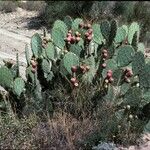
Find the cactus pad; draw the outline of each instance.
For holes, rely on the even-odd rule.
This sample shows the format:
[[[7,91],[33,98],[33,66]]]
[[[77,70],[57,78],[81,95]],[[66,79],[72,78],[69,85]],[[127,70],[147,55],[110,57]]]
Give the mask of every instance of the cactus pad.
[[[60,20],[56,20],[54,23],[53,28],[54,30],[55,28],[61,30],[64,34],[65,36],[67,34],[68,30],[67,26],[64,22]]]
[[[110,33],[111,29],[109,21],[103,21],[100,25],[101,32],[103,36],[106,40],[108,40]]]
[[[132,70],[134,74],[135,75],[139,74],[144,67],[145,65],[145,61],[144,54],[141,52],[137,52],[133,58],[132,65]]]
[[[131,46],[127,45],[126,45],[124,46],[123,46],[117,49],[118,53],[117,54],[117,59],[116,57],[118,65],[118,66],[123,67],[128,66],[126,65],[130,65],[128,64],[132,61],[134,54],[134,50]]]
[[[128,35],[128,40],[129,44],[131,44],[134,36],[134,35],[136,31],[138,35],[139,33],[139,24],[138,26],[137,22],[133,22],[130,26],[129,28]]]
[[[125,40],[126,36],[126,30],[122,27],[121,27],[117,29],[117,32],[115,38],[115,42],[118,43],[119,43]]]
[[[34,56],[37,58],[42,54],[42,40],[39,34],[37,33],[36,33],[32,36],[31,41],[31,48]]]
[[[146,64],[140,72],[139,75],[140,86],[144,88],[150,88],[150,63]]]
[[[71,74],[72,73],[71,68],[73,66],[78,66],[79,64],[79,58],[77,57],[78,56],[71,52],[68,52],[64,57],[62,61],[61,62],[60,70],[64,75],[69,74]]]
[[[14,88],[13,86],[14,92],[18,95],[16,96],[20,96],[24,89],[25,85],[25,84],[22,78],[16,78],[14,81]]]
[[[0,85],[5,88],[11,88],[12,86],[13,80],[13,76],[11,72],[7,67],[3,66],[0,68]]]
[[[56,46],[60,48],[61,49],[63,49],[65,45],[65,40],[64,42],[65,34],[62,32],[63,31],[58,28],[53,28],[52,31],[52,38],[55,45]]]
[[[46,54],[48,58],[48,59],[53,60],[54,58],[55,53],[55,49],[53,43],[51,42],[49,42],[45,50]]]
[[[51,61],[49,61],[45,59],[43,59],[42,62],[42,69],[44,73],[49,73],[51,69],[52,64]]]
[[[93,38],[95,43],[102,44],[103,40],[104,40],[100,29],[100,25],[99,24],[95,24],[92,26],[94,37]]]

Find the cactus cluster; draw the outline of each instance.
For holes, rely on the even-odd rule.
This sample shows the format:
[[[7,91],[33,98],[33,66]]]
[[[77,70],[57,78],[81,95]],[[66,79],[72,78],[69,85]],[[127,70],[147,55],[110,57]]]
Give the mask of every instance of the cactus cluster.
[[[11,60],[4,60],[4,66],[1,66],[0,69],[0,86],[2,86],[8,93],[8,95],[7,95],[11,105],[13,111],[14,110],[16,113],[19,109],[19,112],[22,108],[23,100],[24,100],[25,86],[25,81],[21,78],[19,68],[19,63],[18,52],[16,55],[16,62]],[[2,96],[0,103],[0,108],[1,110],[5,110],[5,113],[9,113],[10,106],[7,106],[5,96],[0,94],[0,96]]]
[[[46,34],[45,31],[43,37],[37,33],[32,36],[31,41],[32,56],[29,55],[29,50],[26,46],[25,52],[27,61],[26,77],[27,75],[27,84],[32,85],[34,90],[38,89],[38,93],[46,92],[44,90],[51,90],[54,85],[61,81],[61,82],[65,84],[65,88],[76,87],[70,89],[75,90],[81,85],[90,85],[95,86],[99,85],[99,88],[95,91],[102,95],[100,98],[107,101],[111,99],[115,103],[123,105],[128,105],[137,106],[137,98],[138,100],[138,104],[142,107],[150,102],[150,95],[144,96],[148,94],[146,92],[150,87],[150,64],[145,61],[144,49],[138,41],[139,35],[139,25],[135,22],[128,26],[122,25],[120,28],[115,20],[109,21],[105,20],[100,23],[101,24],[85,22],[82,19],[78,18],[74,20],[68,17],[66,17],[64,22],[60,20],[56,20],[51,31],[51,36]],[[9,69],[3,66],[0,70],[0,84],[5,87],[13,88],[14,84],[14,90],[18,96],[21,94],[25,83],[20,78],[14,79]]]

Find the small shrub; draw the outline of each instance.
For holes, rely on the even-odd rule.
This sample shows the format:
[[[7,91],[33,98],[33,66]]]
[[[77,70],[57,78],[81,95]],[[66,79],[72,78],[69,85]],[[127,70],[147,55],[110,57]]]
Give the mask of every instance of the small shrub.
[[[0,1],[0,11],[2,11],[6,13],[8,13],[16,11],[17,5],[17,3],[12,1]]]
[[[39,11],[39,13],[44,11],[46,4],[44,1],[27,1],[25,2],[19,2],[19,7],[20,7],[27,10],[32,11]]]

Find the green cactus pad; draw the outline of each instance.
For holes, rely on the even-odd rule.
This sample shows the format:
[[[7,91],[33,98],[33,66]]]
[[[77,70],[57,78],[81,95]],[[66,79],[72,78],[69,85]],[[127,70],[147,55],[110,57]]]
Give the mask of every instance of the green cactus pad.
[[[131,87],[130,84],[126,83],[123,83],[120,87],[120,94],[122,95],[126,94],[126,93],[130,88]]]
[[[67,26],[64,22],[60,20],[57,20],[54,22],[53,29],[57,29],[61,30],[64,34],[65,36],[67,34],[68,30]]]
[[[126,37],[128,34],[128,27],[129,26],[125,25],[120,26],[126,31]]]
[[[134,74],[134,75],[138,75],[144,67],[145,65],[145,61],[144,54],[141,52],[137,52],[133,58],[132,65],[132,70]]]
[[[133,50],[132,46],[126,45],[121,47],[120,47],[116,50],[118,51],[117,55],[117,59],[116,57],[118,66],[123,67],[128,66],[126,65],[130,65],[128,64],[132,61],[134,54],[134,48]]]
[[[68,52],[64,57],[62,61],[61,62],[60,69],[61,73],[65,74],[63,75],[72,74],[71,67],[74,66],[78,66],[79,64],[79,58],[77,57],[78,56],[71,52]]]
[[[26,68],[26,78],[29,79],[30,78],[32,83],[36,82],[35,81],[35,75],[32,73],[31,68],[32,70],[32,66],[30,66]]]
[[[140,70],[139,76],[140,86],[144,88],[150,88],[150,63],[148,63],[148,65],[147,63],[141,71]]]
[[[113,73],[114,82],[112,83],[114,86],[118,86],[121,85],[122,81],[123,70],[121,69],[116,69]]]
[[[138,45],[138,47],[137,51],[141,51],[144,55],[145,49],[145,47],[143,43],[138,43],[137,47]]]
[[[75,31],[78,30],[80,22],[81,23],[83,23],[83,20],[79,18],[77,18],[73,21],[72,25],[72,29]]]
[[[70,52],[74,53],[75,54],[80,57],[80,54],[82,50],[81,46],[78,45],[80,44],[74,44],[70,46]]]
[[[70,16],[66,16],[64,19],[64,22],[67,26],[69,30],[71,29],[73,21],[71,17]]]
[[[96,72],[95,64],[95,60],[93,56],[90,56],[90,57],[84,60],[83,64],[85,64],[89,66],[90,68],[90,70],[83,75],[82,78],[84,83],[92,83],[94,77]]]
[[[110,26],[110,31],[109,38],[108,45],[111,45],[114,40],[115,37],[117,32],[117,21],[113,19],[112,21],[111,19]]]
[[[45,59],[43,59],[42,62],[42,69],[44,73],[49,73],[51,69],[52,65],[52,62]]]
[[[124,102],[123,103],[127,105],[134,106],[134,107],[138,106],[141,101],[142,97],[142,92],[140,88],[136,87],[133,87],[129,89],[126,93],[124,98]]]
[[[136,52],[138,48],[138,43],[139,39],[137,31],[136,31],[133,37],[131,45],[132,45],[132,46],[135,50]]]
[[[5,88],[11,88],[13,83],[13,75],[9,69],[7,67],[3,66],[0,68],[0,85]]]
[[[135,33],[136,31],[139,35],[139,26],[137,22],[133,22],[130,26],[129,28],[128,35],[128,40],[129,44],[131,44]]]
[[[28,45],[26,43],[25,48],[25,54],[28,67],[30,65],[30,61],[32,56],[30,56],[29,51]]]
[[[52,38],[55,45],[56,46],[60,48],[61,49],[63,49],[65,45],[65,40],[64,42],[65,34],[58,28],[53,28],[52,31]]]
[[[45,50],[46,54],[48,58],[48,59],[53,60],[55,55],[55,50],[54,46],[52,42],[49,42]]]
[[[13,89],[16,95],[19,96],[20,96],[24,89],[25,85],[24,80],[21,78],[16,78],[14,81],[14,85]]]
[[[115,53],[115,46],[116,45],[112,44],[108,47],[108,54],[110,60],[114,55]]]
[[[122,27],[121,27],[117,29],[117,32],[115,38],[115,42],[118,43],[119,43],[125,40],[126,36],[126,34],[127,34],[125,29]]]
[[[93,26],[92,24],[93,33],[94,37],[93,38],[95,43],[100,44],[102,44],[103,40],[104,40],[100,29],[100,25],[98,24],[94,24]]]
[[[31,49],[33,53],[33,54],[37,59],[42,53],[42,40],[39,34],[37,33],[36,33],[32,36],[31,41]]]
[[[78,43],[78,44],[83,50],[84,46],[84,39],[83,41],[82,37]]]
[[[105,21],[101,22],[100,26],[101,32],[103,36],[106,40],[108,40],[110,33],[111,29],[109,21]]]

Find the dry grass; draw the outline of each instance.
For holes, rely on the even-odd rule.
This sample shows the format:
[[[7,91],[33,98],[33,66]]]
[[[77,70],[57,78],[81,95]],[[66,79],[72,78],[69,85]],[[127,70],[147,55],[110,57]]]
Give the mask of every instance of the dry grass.
[[[35,148],[42,149],[55,149],[70,150],[83,149],[84,145],[84,141],[86,138],[88,136],[95,132],[97,130],[98,130],[99,126],[98,122],[90,118],[85,118],[84,120],[80,121],[65,113],[59,113],[55,114],[53,119],[50,119],[46,122],[41,122],[35,115],[31,115],[28,119],[25,119],[17,123],[11,122],[10,121],[7,125],[1,123],[1,126],[3,133],[1,133],[2,137],[0,139],[0,148],[3,149],[15,148],[24,149],[31,149]]]

